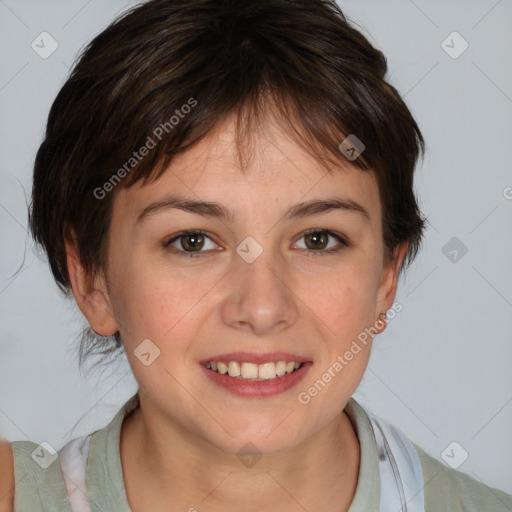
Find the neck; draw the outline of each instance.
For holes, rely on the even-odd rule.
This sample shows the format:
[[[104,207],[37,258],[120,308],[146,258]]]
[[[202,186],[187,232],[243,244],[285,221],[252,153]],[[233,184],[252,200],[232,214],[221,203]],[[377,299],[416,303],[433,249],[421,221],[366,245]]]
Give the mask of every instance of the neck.
[[[347,511],[355,494],[359,469],[360,451],[358,439],[348,416],[343,412],[308,439],[288,452],[263,456],[254,464],[249,463],[245,467],[236,455],[222,453],[217,448],[160,416],[159,421],[147,421],[153,417],[144,412],[146,403],[141,396],[141,406],[125,418],[121,431],[121,457],[128,500],[133,512],[168,510],[168,503],[182,503],[182,510],[193,512],[203,509],[228,511],[241,509],[248,512],[287,510],[299,507],[306,510]],[[148,495],[154,501],[148,507]]]

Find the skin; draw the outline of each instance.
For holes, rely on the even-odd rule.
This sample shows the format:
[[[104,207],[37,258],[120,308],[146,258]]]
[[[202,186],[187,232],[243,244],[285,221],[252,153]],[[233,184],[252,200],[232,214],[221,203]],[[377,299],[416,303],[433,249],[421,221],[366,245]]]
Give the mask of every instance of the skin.
[[[10,442],[6,439],[0,438],[0,512],[12,512],[14,505],[14,490],[15,486],[14,469],[14,461],[13,454]]]
[[[236,164],[233,120],[229,118],[214,133],[173,161],[167,171],[155,182],[116,191],[108,248],[108,271],[93,278],[85,274],[73,246],[68,243],[68,267],[75,299],[95,332],[108,336],[119,330],[139,389],[141,406],[123,422],[120,447],[124,479],[130,506],[136,512],[145,510],[164,511],[171,502],[174,510],[243,511],[312,510],[347,511],[356,491],[361,449],[354,429],[343,409],[362,379],[370,355],[371,341],[307,405],[297,401],[298,392],[307,390],[348,349],[359,333],[376,324],[379,314],[391,308],[396,292],[399,266],[405,254],[406,244],[397,247],[395,264],[384,265],[380,201],[375,177],[340,159],[340,167],[331,175],[310,155],[286,136],[272,119],[256,140],[246,177]],[[198,363],[209,356],[239,350],[259,352],[285,351],[307,356],[314,364],[301,382],[289,391],[266,398],[238,397],[209,382]],[[147,205],[171,193],[221,203],[236,212],[235,220],[227,221],[178,210],[161,211],[136,223],[138,213]],[[291,220],[279,220],[286,209],[302,201],[334,197],[352,198],[368,211],[370,220],[353,211],[337,210]],[[162,244],[184,229],[200,229],[208,233],[200,257],[188,258],[174,254]],[[312,228],[344,234],[353,243],[332,254],[324,251],[341,243],[329,236],[313,254],[311,238],[302,233]],[[151,339],[161,353],[148,367],[142,364],[133,352],[144,339]],[[250,235],[264,250],[250,265],[236,253],[237,246]],[[248,442],[254,444],[263,457],[251,468],[243,465],[236,453]],[[184,251],[179,238],[172,247]]]

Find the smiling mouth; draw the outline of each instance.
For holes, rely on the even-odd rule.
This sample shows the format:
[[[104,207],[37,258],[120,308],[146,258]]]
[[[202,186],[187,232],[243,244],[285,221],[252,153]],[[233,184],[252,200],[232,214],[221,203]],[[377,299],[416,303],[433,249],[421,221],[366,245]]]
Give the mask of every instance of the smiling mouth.
[[[284,361],[270,362],[259,364],[245,362],[229,361],[225,362],[219,361],[208,361],[203,364],[206,368],[214,372],[222,375],[226,375],[235,379],[250,381],[261,381],[278,379],[283,376],[294,372],[302,367],[303,363],[282,360]]]

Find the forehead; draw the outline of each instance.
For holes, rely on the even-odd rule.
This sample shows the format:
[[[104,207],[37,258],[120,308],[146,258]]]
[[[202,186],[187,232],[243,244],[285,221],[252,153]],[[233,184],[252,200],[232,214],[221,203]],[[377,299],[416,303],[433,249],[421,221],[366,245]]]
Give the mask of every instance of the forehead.
[[[362,170],[340,156],[339,166],[330,166],[330,172],[315,158],[293,139],[275,122],[270,120],[262,131],[251,133],[243,152],[244,162],[242,171],[240,165],[238,147],[236,143],[235,121],[232,116],[198,143],[186,151],[174,157],[167,169],[158,179],[144,185],[140,181],[131,187],[119,190],[114,201],[114,212],[134,222],[148,205],[172,195],[194,200],[210,201],[226,205],[231,212],[246,209],[261,216],[288,206],[313,199],[326,198],[343,198],[363,206],[369,213],[371,220],[380,216],[380,204],[377,182],[373,173]]]

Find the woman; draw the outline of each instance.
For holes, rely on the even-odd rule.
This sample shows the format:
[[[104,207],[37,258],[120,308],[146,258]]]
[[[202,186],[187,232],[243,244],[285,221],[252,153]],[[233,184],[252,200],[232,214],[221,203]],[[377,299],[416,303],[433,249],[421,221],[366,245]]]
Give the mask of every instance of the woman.
[[[3,447],[6,488],[16,511],[103,511],[218,510],[429,511],[504,511],[512,509],[512,497],[436,461],[394,427],[368,413],[351,397],[362,378],[370,355],[373,336],[385,329],[386,312],[393,310],[398,278],[419,250],[425,223],[413,193],[413,171],[424,144],[420,130],[397,91],[385,81],[386,58],[349,24],[334,2],[315,0],[199,1],[152,0],[126,13],[89,44],[51,107],[45,139],[36,156],[30,224],[33,236],[46,250],[55,280],[64,292],[70,291],[91,326],[82,343],[83,354],[99,350],[125,350],[139,389],[107,426],[52,453],[51,447],[20,440]]]

